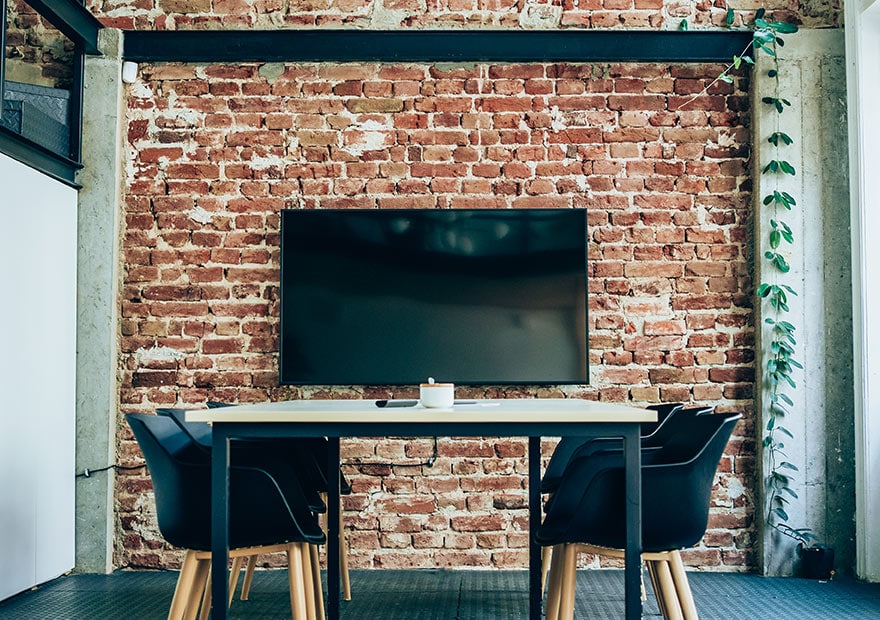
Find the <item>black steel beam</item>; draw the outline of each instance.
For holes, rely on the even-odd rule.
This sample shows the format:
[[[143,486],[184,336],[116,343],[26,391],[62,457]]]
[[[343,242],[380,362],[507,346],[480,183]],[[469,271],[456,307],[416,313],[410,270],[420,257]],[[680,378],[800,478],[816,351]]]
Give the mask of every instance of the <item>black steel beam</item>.
[[[733,31],[564,30],[519,31],[515,30],[403,30],[387,31],[343,29],[286,29],[288,30],[126,31],[124,39],[124,59],[139,62],[350,62],[365,61],[400,62],[730,62],[734,54],[750,53],[751,32]]]
[[[75,0],[27,0],[29,5],[48,20],[69,38],[82,46],[85,53],[95,55],[100,54],[98,47],[98,31],[104,27],[83,5]]]
[[[56,154],[41,146],[31,142],[4,127],[0,127],[0,152],[36,169],[53,178],[77,189],[81,187],[76,181],[76,172],[82,168],[82,164]]]

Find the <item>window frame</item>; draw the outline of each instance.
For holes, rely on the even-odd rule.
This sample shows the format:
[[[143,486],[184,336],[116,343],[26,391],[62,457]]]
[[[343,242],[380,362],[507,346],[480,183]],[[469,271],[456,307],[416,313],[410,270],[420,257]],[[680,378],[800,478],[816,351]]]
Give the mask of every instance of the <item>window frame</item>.
[[[77,173],[83,166],[81,159],[82,133],[82,119],[85,54],[100,55],[98,44],[98,32],[104,27],[84,6],[75,0],[26,0],[27,4],[71,40],[74,44],[73,71],[73,83],[70,90],[70,142],[67,156],[48,149],[0,125],[0,152],[36,169],[59,181],[76,188],[81,187],[76,181]],[[0,115],[2,115],[2,101],[5,84],[5,50],[7,26],[6,22],[7,0],[0,0],[0,47],[3,51],[0,61]]]

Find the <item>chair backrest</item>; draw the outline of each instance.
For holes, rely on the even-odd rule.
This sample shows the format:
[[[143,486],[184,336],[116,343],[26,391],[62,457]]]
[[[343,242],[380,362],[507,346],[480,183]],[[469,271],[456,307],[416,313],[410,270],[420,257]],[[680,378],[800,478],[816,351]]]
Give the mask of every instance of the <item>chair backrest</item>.
[[[622,445],[620,441],[616,439],[609,443],[604,438],[573,436],[561,438],[554,449],[542,479],[542,491],[547,492],[552,492],[558,484],[568,464],[578,451],[591,442],[599,440],[603,443],[594,446],[597,450],[612,448],[616,445]],[[655,434],[683,407],[683,403],[665,403],[652,405],[645,408],[656,410],[658,419],[656,423],[643,423],[641,433],[643,442]]]
[[[208,551],[211,541],[211,466],[189,436],[170,417],[127,413],[126,418],[134,433],[145,459],[152,478],[158,524],[163,537],[174,546]],[[321,542],[325,539],[319,525],[310,511],[295,479],[283,481],[283,491],[276,479],[262,468],[237,466],[230,469],[229,538],[232,547],[273,544],[289,541]],[[195,461],[179,458],[195,452],[198,456]]]
[[[674,411],[666,418],[665,422],[661,425],[650,435],[642,439],[642,447],[662,447],[675,437],[683,434],[686,434],[692,423],[692,419],[698,416],[706,415],[712,413],[713,407],[690,407],[688,408],[680,408]]]
[[[718,466],[731,435],[740,418],[741,414],[712,414],[696,416],[688,433],[693,441],[687,442],[677,438],[663,448],[663,454],[657,459],[663,463],[645,467],[643,473],[643,543],[646,550],[666,550],[690,547],[697,543],[703,536],[707,527],[712,489]]]
[[[212,443],[212,436],[211,427],[208,423],[187,421],[185,417],[187,410],[175,408],[159,408],[155,412],[160,415],[167,416],[174,420],[178,427],[192,439],[196,445],[205,450],[210,450]]]
[[[740,415],[711,414],[684,416],[688,423],[661,448],[658,456],[642,467],[642,502],[643,550],[648,551],[670,550],[692,546],[704,535],[708,519],[709,503],[716,470],[726,445]],[[605,452],[596,456],[572,460],[556,495],[564,501],[553,500],[545,522],[548,536],[558,542],[581,542],[617,548],[623,546],[625,538],[624,489],[623,455]]]
[[[126,414],[126,418],[144,455],[152,480],[159,528],[164,538],[174,546],[199,549],[210,543],[210,537],[203,534],[210,531],[210,468],[203,456],[200,466],[188,466],[182,457],[191,456],[196,448],[193,441],[171,417],[140,414]]]
[[[651,435],[661,426],[662,426],[669,415],[682,409],[684,405],[683,403],[661,403],[649,405],[645,408],[657,411],[657,422],[641,423],[641,434],[643,438]]]

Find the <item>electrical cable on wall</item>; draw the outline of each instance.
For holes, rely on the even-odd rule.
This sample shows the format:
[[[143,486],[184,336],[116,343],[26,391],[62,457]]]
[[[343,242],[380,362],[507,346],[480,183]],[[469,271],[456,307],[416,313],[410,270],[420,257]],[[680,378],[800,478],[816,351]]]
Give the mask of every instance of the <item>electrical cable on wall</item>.
[[[387,462],[356,460],[343,461],[341,464],[345,466],[350,466],[357,467],[360,472],[364,473],[363,467],[433,467],[438,457],[438,439],[435,435],[433,438],[433,454],[427,460],[414,462]]]
[[[86,468],[80,473],[75,474],[75,478],[90,478],[93,474],[113,469],[118,471],[123,470],[136,470],[145,468],[146,464],[127,466],[116,464],[112,464],[107,466],[99,468],[91,469]]]

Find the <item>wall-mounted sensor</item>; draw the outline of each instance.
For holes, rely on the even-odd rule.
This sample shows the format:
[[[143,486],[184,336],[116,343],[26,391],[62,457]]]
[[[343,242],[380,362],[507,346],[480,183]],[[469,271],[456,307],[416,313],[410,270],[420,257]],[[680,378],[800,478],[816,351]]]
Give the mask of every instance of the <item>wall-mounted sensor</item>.
[[[124,83],[131,84],[137,81],[137,77],[138,67],[137,63],[129,61],[125,61],[122,65],[122,80]]]

